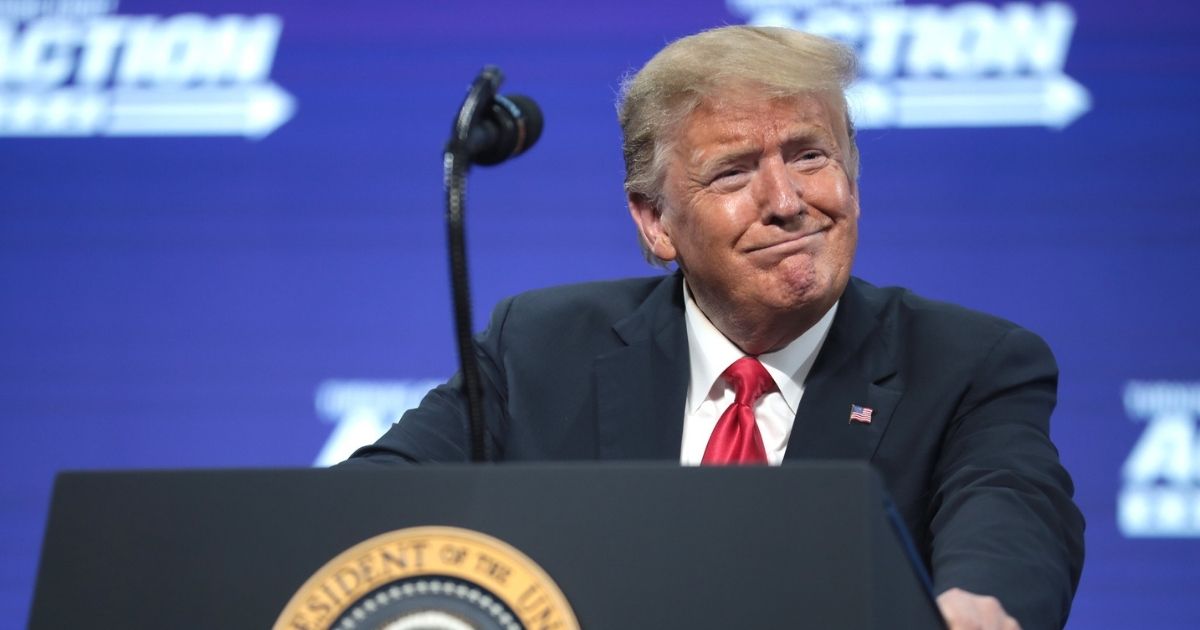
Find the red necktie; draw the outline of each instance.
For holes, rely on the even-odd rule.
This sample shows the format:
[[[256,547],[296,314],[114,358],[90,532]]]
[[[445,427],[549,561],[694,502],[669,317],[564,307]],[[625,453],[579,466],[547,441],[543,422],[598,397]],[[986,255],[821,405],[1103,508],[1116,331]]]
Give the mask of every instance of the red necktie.
[[[774,381],[755,357],[744,357],[734,362],[721,376],[734,387],[735,402],[727,408],[718,421],[711,436],[702,459],[703,465],[744,464],[767,464],[764,444],[756,423],[753,405],[762,395],[776,389]]]

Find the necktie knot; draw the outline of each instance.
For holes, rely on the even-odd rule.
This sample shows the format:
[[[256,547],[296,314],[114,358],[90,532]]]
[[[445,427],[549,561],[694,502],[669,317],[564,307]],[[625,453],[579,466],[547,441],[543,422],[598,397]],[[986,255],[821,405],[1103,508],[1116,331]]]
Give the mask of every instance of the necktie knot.
[[[721,376],[733,386],[735,394],[735,403],[751,406],[764,394],[773,391],[776,387],[774,381],[761,363],[755,357],[743,357],[730,365]]]
[[[745,357],[736,361],[721,375],[734,389],[735,401],[725,411],[717,422],[702,459],[702,464],[767,464],[766,450],[756,422],[752,406],[764,393],[775,390],[775,383],[760,362],[755,357]]]

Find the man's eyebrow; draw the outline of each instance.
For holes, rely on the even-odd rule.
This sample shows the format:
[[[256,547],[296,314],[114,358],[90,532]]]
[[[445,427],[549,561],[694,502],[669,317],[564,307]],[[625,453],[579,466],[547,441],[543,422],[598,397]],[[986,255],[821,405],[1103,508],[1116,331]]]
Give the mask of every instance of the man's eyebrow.
[[[693,161],[697,166],[697,170],[702,173],[707,173],[728,166],[738,164],[761,155],[763,151],[762,147],[756,144],[736,145],[724,150],[718,148],[711,156],[706,158],[700,154],[695,155]],[[794,130],[786,135],[782,143],[783,147],[788,149],[811,144],[836,144],[830,131],[822,127],[813,126]]]
[[[706,159],[696,156],[700,172],[707,172],[727,166],[741,163],[758,156],[762,153],[762,148],[756,145],[745,145],[718,151]]]
[[[834,135],[828,130],[822,127],[815,126],[797,130],[789,133],[783,143],[784,147],[807,144],[818,143],[833,142]]]

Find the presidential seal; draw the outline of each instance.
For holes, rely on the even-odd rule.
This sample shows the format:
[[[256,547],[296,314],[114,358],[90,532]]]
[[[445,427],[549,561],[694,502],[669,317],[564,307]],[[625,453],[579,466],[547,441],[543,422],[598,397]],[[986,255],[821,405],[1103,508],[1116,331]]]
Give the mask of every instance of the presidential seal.
[[[580,627],[563,594],[546,573],[522,552],[497,539],[471,530],[449,527],[419,527],[388,532],[353,546],[322,566],[291,599],[274,625],[275,630],[575,630]]]

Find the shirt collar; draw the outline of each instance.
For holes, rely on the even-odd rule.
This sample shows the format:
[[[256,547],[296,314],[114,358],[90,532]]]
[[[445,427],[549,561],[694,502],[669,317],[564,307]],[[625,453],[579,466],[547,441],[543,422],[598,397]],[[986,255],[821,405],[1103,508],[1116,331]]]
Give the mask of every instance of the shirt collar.
[[[687,413],[693,413],[710,397],[718,397],[721,391],[716,389],[721,374],[735,361],[747,355],[720,332],[693,300],[685,280],[683,285],[690,368],[690,384],[687,401]],[[759,355],[758,359],[768,371],[792,412],[796,414],[803,389],[803,384],[831,327],[838,306],[836,302],[817,323],[799,337],[780,350]]]

